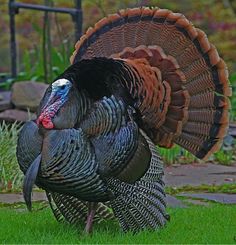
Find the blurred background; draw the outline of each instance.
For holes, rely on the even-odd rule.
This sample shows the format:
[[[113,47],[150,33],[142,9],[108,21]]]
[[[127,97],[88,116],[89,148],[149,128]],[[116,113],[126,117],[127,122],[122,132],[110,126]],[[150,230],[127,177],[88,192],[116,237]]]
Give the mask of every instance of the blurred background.
[[[44,12],[25,9],[20,9],[20,13],[16,15],[16,32],[18,59],[17,58],[19,79],[25,79],[45,81],[49,81],[67,66],[75,42],[74,33],[74,24],[70,15],[57,13],[53,13],[45,14]],[[108,14],[113,13],[122,8],[142,6],[157,6],[161,8],[168,8],[175,12],[181,12],[197,26],[202,29],[207,33],[210,40],[217,48],[220,54],[227,63],[232,79],[236,79],[236,0],[181,0],[177,1],[171,0],[111,0],[107,1],[101,0],[82,0],[83,20],[83,33],[89,26],[93,26],[96,21]],[[8,0],[0,0],[0,29],[1,33],[0,38],[0,70],[1,76],[10,72],[9,14],[8,13]],[[20,0],[21,3],[41,4],[50,6],[74,8],[76,3],[72,0]],[[51,63],[45,78],[45,68],[43,68],[43,41],[49,49],[47,59]]]

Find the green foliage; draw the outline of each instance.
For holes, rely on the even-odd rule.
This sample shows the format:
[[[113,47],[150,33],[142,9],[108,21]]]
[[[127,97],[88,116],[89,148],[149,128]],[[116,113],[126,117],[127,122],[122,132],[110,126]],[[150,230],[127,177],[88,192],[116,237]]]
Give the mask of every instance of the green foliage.
[[[22,174],[18,166],[17,160],[16,157],[16,148],[17,136],[19,131],[19,127],[20,126],[15,123],[11,125],[8,125],[3,122],[0,126],[0,160],[0,191],[9,191],[13,190],[18,189],[22,186]]]
[[[45,82],[45,77],[43,63],[44,63],[43,58],[43,53],[41,48],[38,52],[38,50],[32,50],[31,52],[27,53],[24,54],[23,59],[24,71],[20,73],[19,74],[16,80],[17,81],[27,80],[36,81],[41,81]],[[64,54],[66,53],[61,50],[64,50],[64,45],[59,46],[61,47],[53,48],[51,50],[51,55],[53,62],[52,70],[50,71],[51,73],[52,79],[53,79],[60,74],[65,70],[65,68],[69,66],[69,54]],[[72,53],[72,49],[70,49],[70,54]]]
[[[47,50],[47,55],[49,57],[49,61],[45,58],[44,53],[43,46],[36,46],[28,52],[24,52],[22,58],[22,65],[21,63],[22,70],[15,79],[11,78],[8,79],[4,82],[0,84],[0,87],[6,90],[9,90],[13,82],[28,80],[33,81],[47,82],[50,83],[68,67],[70,63],[68,58],[72,55],[73,49],[71,43],[69,39],[63,39],[59,45],[51,47],[50,50]],[[42,29],[37,26],[38,25],[33,25],[36,33],[37,32],[42,36],[43,34]],[[51,66],[45,68],[45,64],[51,63]],[[47,71],[44,70],[47,69]]]
[[[174,145],[172,148],[168,149],[159,147],[158,150],[163,159],[164,163],[168,165],[171,164],[181,163],[184,164],[190,163],[198,160],[190,153],[181,147],[177,145]]]
[[[195,206],[193,205],[184,209],[182,208],[168,209],[171,219],[167,226],[159,231],[150,231],[146,230],[136,234],[129,233],[125,234],[120,231],[118,224],[111,221],[95,225],[93,235],[89,236],[83,233],[85,227],[77,227],[58,223],[53,216],[49,209],[44,209],[40,211],[28,212],[4,208],[0,209],[1,222],[0,223],[0,243],[7,244],[80,244],[187,244],[235,244],[236,216],[236,208],[232,205],[228,205],[211,204],[210,207]]]
[[[233,151],[227,151],[221,150],[217,152],[214,155],[215,160],[221,164],[226,165],[230,165],[232,163],[233,157]]]
[[[172,149],[159,148],[159,152],[163,159],[164,163],[165,164],[169,165],[174,164],[184,164],[195,163],[201,161],[193,155],[176,144]],[[235,145],[232,149],[228,150],[221,149],[215,153],[211,157],[209,160],[210,162],[217,163],[224,165],[231,165],[235,163],[236,153],[235,149]]]

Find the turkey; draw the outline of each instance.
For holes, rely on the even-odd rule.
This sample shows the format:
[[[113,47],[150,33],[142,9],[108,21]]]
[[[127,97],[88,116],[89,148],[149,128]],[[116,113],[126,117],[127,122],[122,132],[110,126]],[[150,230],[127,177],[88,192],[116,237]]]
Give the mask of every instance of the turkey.
[[[103,219],[118,219],[122,230],[136,232],[143,229],[156,229],[164,226],[170,217],[166,212],[166,199],[163,179],[163,163],[158,154],[156,145],[169,148],[177,143],[200,159],[206,159],[209,155],[218,150],[226,133],[229,120],[228,112],[230,105],[228,98],[231,94],[226,65],[219,56],[214,46],[210,44],[204,32],[196,28],[181,14],[164,9],[140,7],[132,9],[122,10],[101,20],[86,32],[77,43],[71,59],[71,64],[48,88],[39,106],[37,120],[27,122],[20,132],[17,148],[17,156],[20,167],[25,175],[23,187],[24,196],[28,209],[31,209],[31,194],[34,183],[45,190],[54,215],[60,221],[64,220],[72,224],[85,223],[85,232],[91,232],[93,221],[99,221]]]

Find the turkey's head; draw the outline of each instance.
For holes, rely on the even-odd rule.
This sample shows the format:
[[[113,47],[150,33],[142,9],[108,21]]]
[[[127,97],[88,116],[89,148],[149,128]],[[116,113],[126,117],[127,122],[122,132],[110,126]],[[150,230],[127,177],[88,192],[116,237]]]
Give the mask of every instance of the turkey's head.
[[[42,126],[47,129],[59,129],[72,128],[76,124],[78,115],[79,106],[78,99],[79,101],[78,95],[78,91],[74,86],[72,82],[67,79],[62,78],[57,80],[50,85],[45,94],[40,104],[38,116],[37,120],[37,124]]]

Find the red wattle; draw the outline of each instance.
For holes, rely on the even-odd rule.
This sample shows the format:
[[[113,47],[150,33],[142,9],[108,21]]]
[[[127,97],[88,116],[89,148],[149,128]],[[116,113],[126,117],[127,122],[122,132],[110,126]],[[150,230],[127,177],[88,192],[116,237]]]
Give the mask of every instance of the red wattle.
[[[52,120],[60,107],[61,103],[61,101],[60,100],[56,100],[54,103],[49,106],[45,108],[44,109],[40,115],[37,120],[37,125],[42,124],[42,126],[46,129],[52,129],[54,128],[54,124],[53,124]]]
[[[54,125],[50,117],[48,116],[50,115],[45,115],[45,113],[42,113],[38,118],[36,122],[38,126],[41,124],[42,124],[45,129],[50,129],[54,128]]]
[[[54,128],[54,124],[52,122],[50,118],[44,118],[44,120],[42,122],[43,127],[47,129],[53,129]]]

